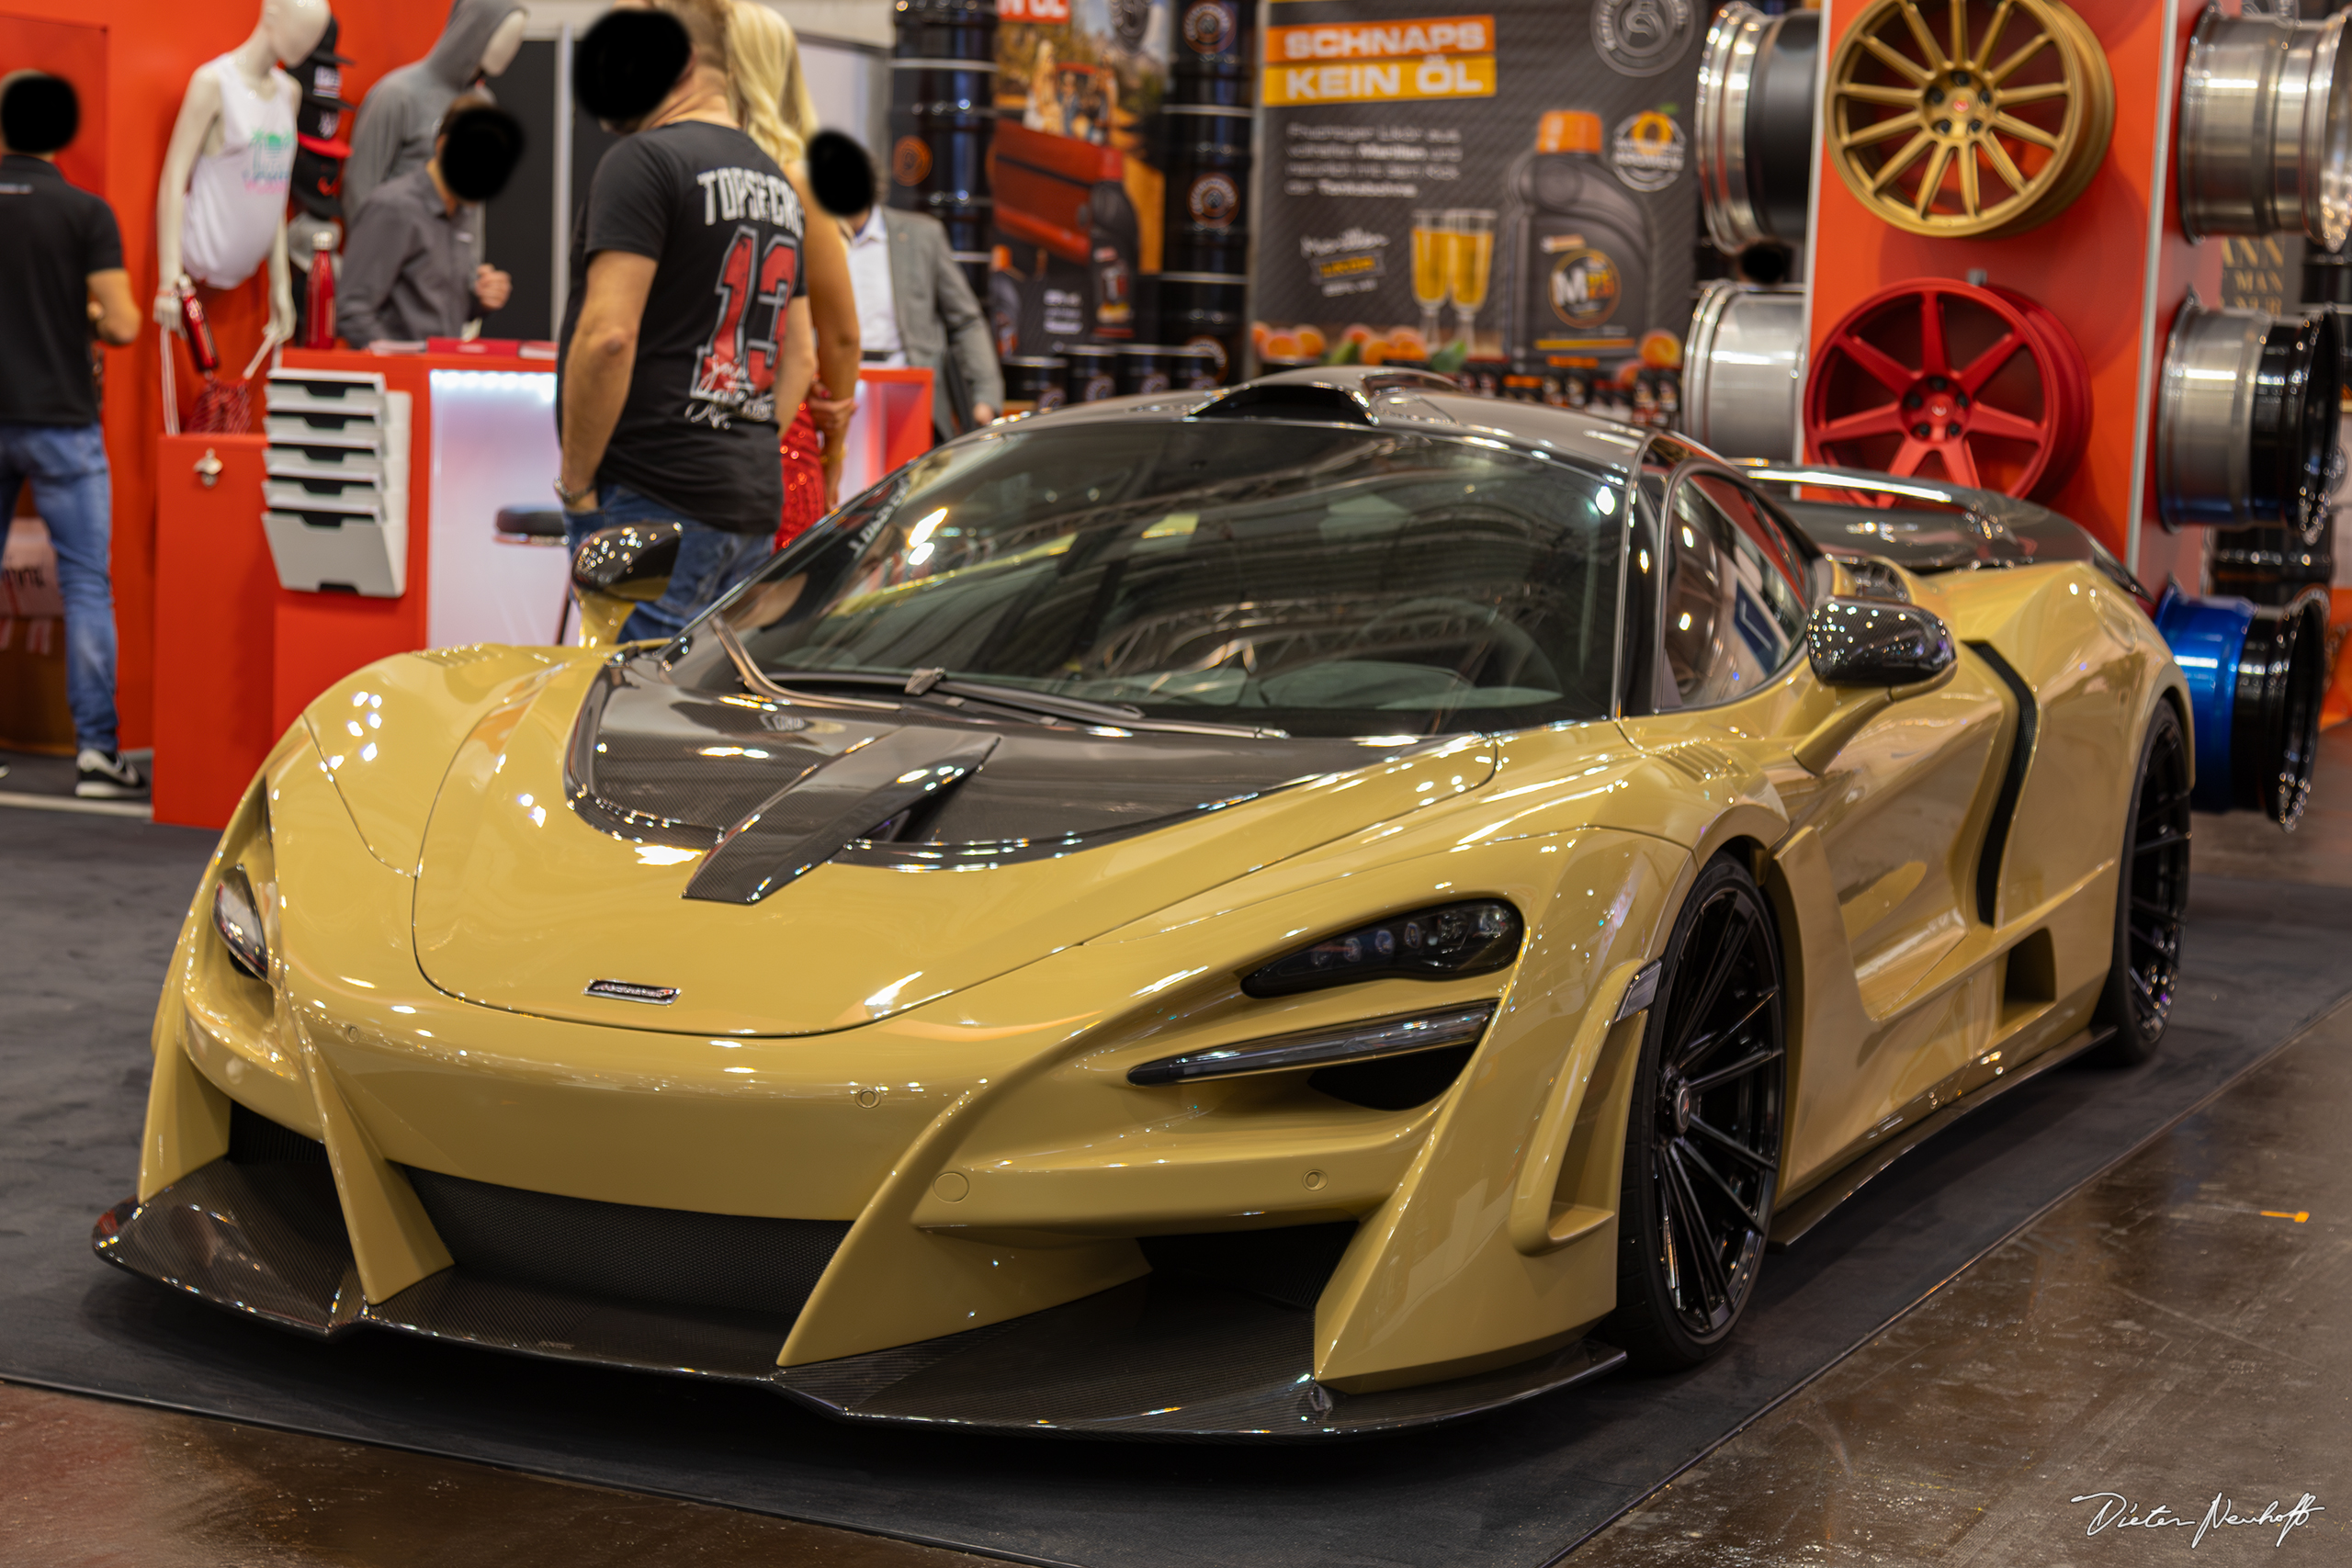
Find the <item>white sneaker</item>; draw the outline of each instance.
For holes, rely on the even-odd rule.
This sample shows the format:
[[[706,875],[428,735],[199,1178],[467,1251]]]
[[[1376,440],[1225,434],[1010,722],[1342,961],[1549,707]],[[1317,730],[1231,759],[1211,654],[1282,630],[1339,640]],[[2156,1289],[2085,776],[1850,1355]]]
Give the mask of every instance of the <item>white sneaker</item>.
[[[74,794],[80,798],[116,799],[144,797],[149,792],[149,784],[136,765],[119,752],[110,755],[93,748],[83,748],[76,756],[77,778]]]

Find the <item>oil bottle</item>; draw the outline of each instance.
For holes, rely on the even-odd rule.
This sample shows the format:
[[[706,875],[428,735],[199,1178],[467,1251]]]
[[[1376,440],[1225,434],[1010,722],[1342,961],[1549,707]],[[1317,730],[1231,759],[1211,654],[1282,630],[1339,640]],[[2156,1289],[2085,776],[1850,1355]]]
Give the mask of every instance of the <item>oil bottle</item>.
[[[1534,148],[1515,165],[1507,189],[1509,225],[1505,244],[1513,269],[1510,352],[1536,360],[1557,355],[1609,360],[1634,355],[1649,321],[1650,225],[1643,203],[1612,176],[1603,156],[1603,122],[1597,114],[1556,109],[1542,115]]]

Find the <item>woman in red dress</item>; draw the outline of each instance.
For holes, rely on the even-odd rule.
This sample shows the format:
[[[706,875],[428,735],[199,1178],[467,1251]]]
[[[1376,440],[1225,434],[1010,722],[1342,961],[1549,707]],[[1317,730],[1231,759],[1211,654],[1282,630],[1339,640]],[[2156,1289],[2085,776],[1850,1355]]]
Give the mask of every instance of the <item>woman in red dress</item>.
[[[838,440],[829,453],[810,412],[810,404],[824,394],[822,384],[811,388],[810,402],[804,402],[785,431],[780,444],[785,499],[775,545],[780,549],[828,513],[837,502],[842,452]]]
[[[819,381],[786,427],[779,447],[786,494],[775,543],[780,548],[837,505],[842,464],[860,355],[856,310],[844,243],[834,221],[811,199],[807,182],[804,150],[819,126],[790,25],[763,5],[740,0],[730,10],[729,32],[729,77],[738,118],[747,134],[786,171],[801,199],[804,217],[803,250],[813,321],[818,333]],[[828,387],[851,387],[853,397],[831,400]]]

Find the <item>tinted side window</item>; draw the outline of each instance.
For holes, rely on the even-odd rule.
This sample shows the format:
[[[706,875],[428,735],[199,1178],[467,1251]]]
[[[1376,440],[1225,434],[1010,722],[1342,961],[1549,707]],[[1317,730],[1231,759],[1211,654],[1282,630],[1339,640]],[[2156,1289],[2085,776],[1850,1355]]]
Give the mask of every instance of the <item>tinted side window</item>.
[[[1679,482],[1669,496],[1662,643],[1669,669],[1683,705],[1707,707],[1753,692],[1785,664],[1797,647],[1805,617],[1805,597],[1795,567],[1781,553],[1781,543],[1739,487],[1721,476],[1696,474]]]

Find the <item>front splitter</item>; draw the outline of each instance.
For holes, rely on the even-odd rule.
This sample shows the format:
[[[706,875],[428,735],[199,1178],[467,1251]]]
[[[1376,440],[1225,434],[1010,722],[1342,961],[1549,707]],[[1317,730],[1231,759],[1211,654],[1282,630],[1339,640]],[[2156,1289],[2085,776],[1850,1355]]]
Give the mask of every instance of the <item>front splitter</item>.
[[[1156,1275],[1020,1318],[904,1347],[786,1369],[775,1365],[791,1317],[575,1294],[451,1268],[378,1303],[365,1303],[329,1171],[317,1163],[220,1160],[201,1168],[142,1203],[126,1201],[99,1217],[92,1245],[105,1260],[223,1309],[324,1339],[372,1327],[545,1359],[763,1385],[828,1416],[855,1423],[975,1432],[1158,1441],[1291,1441],[1344,1438],[1436,1426],[1494,1411],[1599,1376],[1624,1359],[1623,1352],[1591,1339],[1490,1373],[1368,1394],[1343,1394],[1313,1379],[1313,1313],[1182,1275]]]

